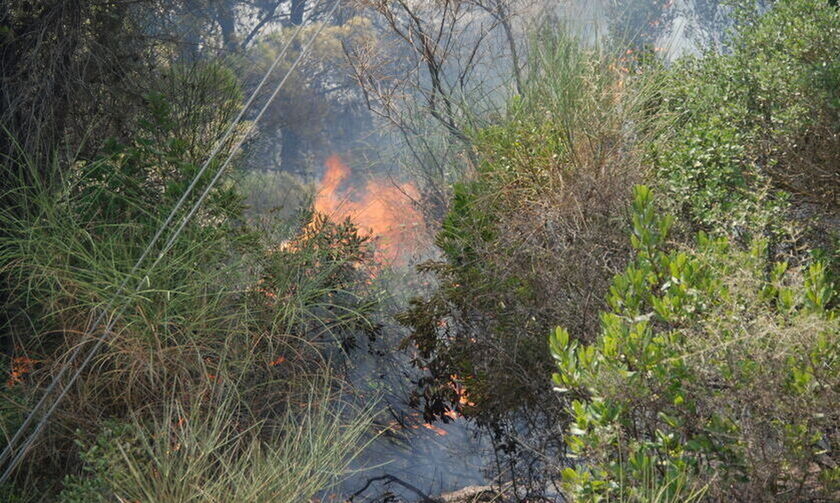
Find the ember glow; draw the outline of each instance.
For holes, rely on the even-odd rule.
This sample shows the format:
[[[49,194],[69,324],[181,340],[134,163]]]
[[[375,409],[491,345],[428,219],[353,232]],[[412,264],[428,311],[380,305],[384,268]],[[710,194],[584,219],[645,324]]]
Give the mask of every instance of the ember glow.
[[[423,423],[422,426],[432,431],[436,434],[440,436],[443,436],[448,435],[448,432],[442,428],[436,426],[430,423]]]
[[[13,358],[12,362],[10,375],[6,384],[10,388],[23,381],[23,376],[33,371],[34,365],[37,361],[24,356],[23,356]]]
[[[459,403],[462,406],[475,406],[474,402],[470,400],[467,390],[461,378],[456,374],[450,375],[452,389],[454,390],[458,397]]]
[[[280,365],[285,362],[286,362],[286,360],[285,356],[281,355],[276,358],[276,359],[272,361],[270,365],[272,366],[276,366]]]
[[[326,215],[335,221],[340,221],[348,218],[358,226],[361,234],[372,237],[376,246],[375,256],[378,262],[385,264],[404,265],[411,256],[423,250],[429,242],[424,219],[411,202],[419,199],[419,191],[412,183],[398,183],[385,179],[374,179],[367,181],[363,189],[352,187],[346,183],[351,174],[350,169],[338,155],[332,155],[325,162],[326,169],[315,202],[315,210]]]
[[[405,417],[400,421],[391,421],[388,427],[395,430],[406,429],[416,430],[422,427],[433,432],[439,436],[445,436],[450,433],[446,430],[429,422],[423,422],[419,413],[415,411]],[[455,420],[457,417],[453,417]]]

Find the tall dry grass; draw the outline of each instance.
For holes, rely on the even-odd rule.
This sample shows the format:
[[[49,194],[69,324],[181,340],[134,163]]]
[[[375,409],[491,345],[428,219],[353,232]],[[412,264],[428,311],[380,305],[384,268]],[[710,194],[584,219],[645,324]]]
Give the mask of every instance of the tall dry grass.
[[[80,376],[19,469],[11,493],[60,494],[65,476],[101,483],[93,492],[143,501],[268,501],[301,501],[336,480],[347,461],[365,445],[360,437],[371,418],[370,410],[341,404],[338,381],[329,377],[332,364],[346,355],[345,346],[374,329],[370,318],[374,305],[362,267],[368,256],[365,239],[358,237],[352,225],[336,225],[305,211],[285,220],[243,221],[235,187],[227,183],[179,237],[171,251],[152,270],[147,263],[132,273],[132,265],[158,226],[173,194],[155,189],[166,181],[134,179],[134,187],[118,180],[132,181],[124,154],[76,165],[59,185],[20,186],[15,205],[0,210],[0,251],[7,357],[3,367],[21,374],[0,391],[3,406],[0,427],[8,440],[31,406],[65,365],[72,375],[82,360],[68,361],[73,351],[81,346],[85,355],[98,337],[108,336],[107,343]],[[98,458],[79,446],[92,446],[112,423],[134,440],[119,457]],[[183,450],[173,450],[167,439],[180,437]],[[92,321],[104,311],[106,322],[94,327]],[[8,173],[29,167],[5,165]],[[113,329],[105,335],[104,325],[113,320]],[[178,427],[178,417],[192,418]],[[128,154],[146,155],[143,149]]]

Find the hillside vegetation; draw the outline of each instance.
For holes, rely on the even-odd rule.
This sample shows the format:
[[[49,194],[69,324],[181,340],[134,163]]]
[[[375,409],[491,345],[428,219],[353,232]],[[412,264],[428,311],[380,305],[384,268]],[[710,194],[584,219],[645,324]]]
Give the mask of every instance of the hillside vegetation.
[[[490,427],[519,481],[539,488],[547,469],[561,470],[564,490],[580,501],[828,501],[838,497],[838,408],[840,331],[837,299],[840,117],[840,12],[823,1],[780,1],[764,16],[743,8],[729,52],[685,58],[665,67],[650,48],[622,51],[619,57],[607,48],[587,48],[563,36],[536,38],[526,92],[512,100],[502,121],[473,132],[481,162],[471,180],[455,186],[452,205],[437,239],[446,259],[424,266],[442,282],[438,292],[416,301],[401,317],[433,378],[423,383],[428,414],[442,414],[450,406]],[[473,404],[465,404],[451,391],[455,383],[465,384]],[[553,389],[542,376],[553,372]]]
[[[515,78],[482,97],[455,92],[445,87],[448,68],[420,32],[424,21],[402,2],[357,1],[338,17],[299,1],[257,2],[43,2],[0,6],[2,91],[0,249],[0,351],[0,431],[8,443],[20,429],[39,432],[0,487],[0,500],[14,502],[290,502],[345,501],[336,488],[371,441],[400,427],[377,402],[386,378],[364,389],[349,383],[361,347],[378,340],[411,369],[398,369],[410,396],[399,397],[434,432],[433,422],[471,424],[493,447],[485,469],[497,501],[656,502],[826,502],[840,500],[840,8],[828,0],[734,1],[725,45],[670,62],[649,32],[631,46],[619,40],[583,40],[551,15],[529,28],[519,54],[511,32]],[[378,121],[403,129],[408,169],[436,168],[416,185],[384,176],[370,187],[391,187],[410,198],[401,211],[418,221],[431,215],[436,247],[407,279],[378,262],[377,239],[351,219],[317,213],[313,167],[338,151],[360,160],[379,156],[383,137],[362,134]],[[357,59],[379,39],[410,44],[434,79],[409,85],[383,76],[416,54],[393,50],[378,82]],[[514,2],[438,2],[440,20],[474,7],[507,29]],[[276,101],[255,84],[274,60],[293,77]],[[306,58],[289,36],[300,25],[302,37],[322,35]],[[254,110],[239,116],[252,94],[269,111],[256,129]],[[375,92],[391,86],[400,97],[377,110]],[[671,3],[643,2],[634,15],[649,18]],[[29,414],[45,394],[53,415]],[[262,15],[283,28],[260,33]],[[254,15],[253,32],[232,25]],[[390,491],[370,502],[396,502]]]

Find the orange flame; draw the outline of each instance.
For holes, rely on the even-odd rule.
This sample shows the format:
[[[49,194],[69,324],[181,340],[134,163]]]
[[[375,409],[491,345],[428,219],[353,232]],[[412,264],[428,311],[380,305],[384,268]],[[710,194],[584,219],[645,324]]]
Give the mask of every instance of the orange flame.
[[[452,374],[450,377],[451,381],[451,387],[455,392],[458,397],[459,404],[463,406],[475,406],[475,403],[471,400],[469,396],[465,385],[462,379],[456,374]]]
[[[360,234],[372,236],[376,245],[375,257],[378,262],[399,265],[404,265],[412,254],[419,252],[429,243],[423,216],[411,203],[419,198],[419,192],[413,184],[409,183],[398,184],[376,179],[368,181],[363,190],[342,187],[350,175],[350,169],[338,155],[331,155],[325,163],[327,169],[322,179],[320,188],[315,201],[315,210],[337,220],[351,219],[359,228]]]
[[[441,436],[445,436],[449,433],[445,430],[430,423],[423,423],[422,426],[432,431],[438,435]]]
[[[11,372],[6,384],[10,388],[23,381],[23,376],[29,373],[34,369],[34,364],[39,361],[23,356],[12,358]]]
[[[419,412],[413,412],[404,418],[401,422],[396,420],[392,421],[388,424],[388,428],[398,430],[406,428],[414,430],[417,430],[422,427],[427,429],[439,436],[445,436],[449,434],[448,431],[429,422],[422,422]]]

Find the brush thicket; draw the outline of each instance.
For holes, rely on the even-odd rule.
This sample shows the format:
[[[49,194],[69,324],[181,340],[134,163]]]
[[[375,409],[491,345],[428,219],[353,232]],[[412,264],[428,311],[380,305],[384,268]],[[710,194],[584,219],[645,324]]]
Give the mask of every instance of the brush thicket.
[[[18,471],[17,487],[26,488],[37,482],[39,492],[55,493],[64,475],[79,475],[79,445],[91,446],[111,426],[142,439],[143,456],[124,455],[103,461],[86,450],[84,479],[103,477],[113,469],[132,477],[105,481],[110,495],[132,494],[128,500],[179,501],[177,491],[207,491],[207,501],[223,501],[247,489],[235,483],[254,483],[254,501],[266,499],[266,494],[312,494],[337,475],[368,419],[348,417],[349,409],[336,406],[335,381],[326,377],[333,362],[341,357],[354,338],[374,329],[368,318],[374,305],[363,268],[370,256],[367,244],[350,223],[336,224],[305,210],[283,220],[245,221],[235,184],[223,182],[152,269],[162,245],[153,248],[149,259],[132,273],[132,267],[197,169],[183,160],[187,145],[177,141],[155,144],[147,138],[127,146],[116,146],[92,161],[73,163],[49,183],[39,183],[38,172],[24,156],[3,164],[6,174],[28,173],[0,215],[0,251],[6,339],[12,356],[5,366],[17,372],[3,390],[2,428],[9,439],[31,406],[64,365],[70,367],[60,383],[63,387],[83,358],[69,361],[73,350],[82,344],[84,356],[98,336],[108,340],[79,378]],[[158,441],[169,434],[192,436],[196,457],[171,457]],[[289,408],[296,389],[318,384],[317,402],[300,411],[298,402]],[[181,479],[155,478],[154,471],[188,462]],[[241,434],[222,429],[220,418],[243,413]],[[184,414],[196,417],[189,427],[164,433],[174,422],[160,419]],[[288,470],[285,460],[294,460],[302,470]],[[247,462],[242,453],[254,453],[255,459]],[[293,451],[308,445],[309,454]],[[103,332],[109,321],[114,324],[110,333]],[[231,464],[218,475],[221,462]],[[92,323],[103,312],[103,323]]]

